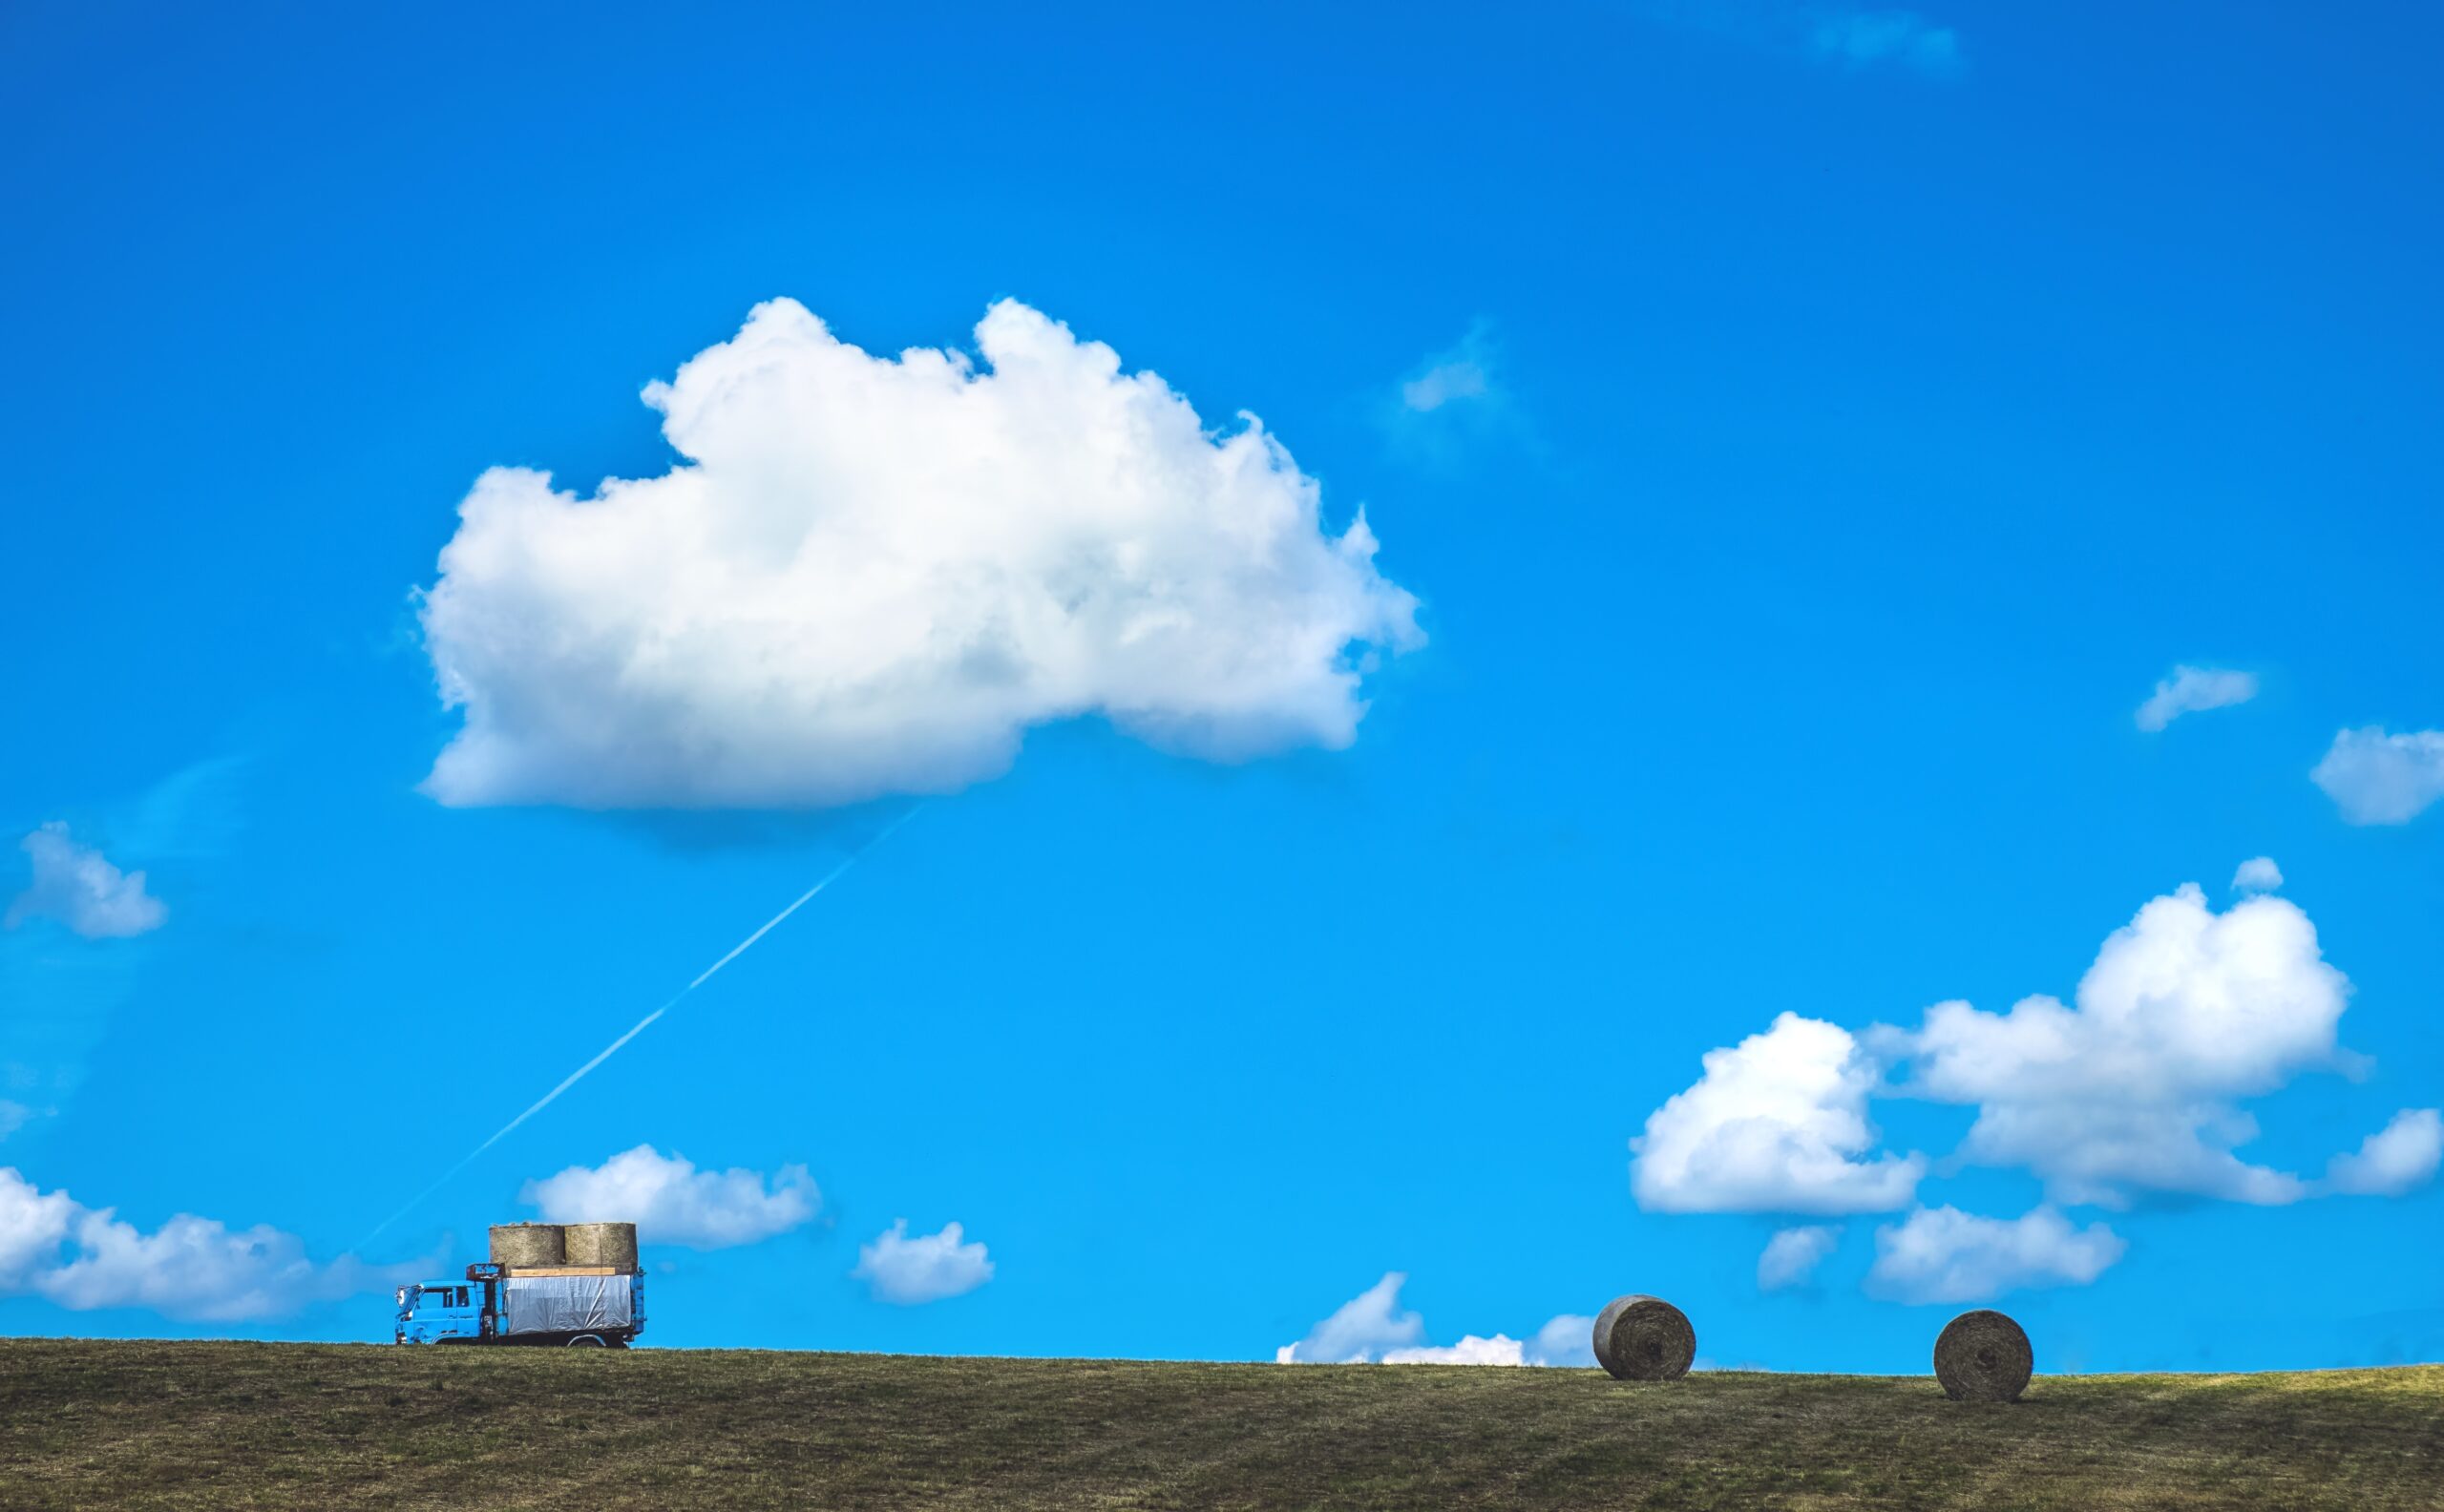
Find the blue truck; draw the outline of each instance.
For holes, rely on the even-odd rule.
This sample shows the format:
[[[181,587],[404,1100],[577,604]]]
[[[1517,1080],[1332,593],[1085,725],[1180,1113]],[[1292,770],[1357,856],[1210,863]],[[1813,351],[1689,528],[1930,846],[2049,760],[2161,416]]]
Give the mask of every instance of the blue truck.
[[[624,1349],[643,1333],[645,1322],[643,1277],[635,1258],[634,1226],[627,1224],[503,1226],[494,1230],[494,1260],[468,1265],[464,1279],[421,1282],[397,1288],[394,1342],[403,1345],[502,1345]],[[571,1257],[563,1251],[563,1232],[583,1241],[584,1253]]]

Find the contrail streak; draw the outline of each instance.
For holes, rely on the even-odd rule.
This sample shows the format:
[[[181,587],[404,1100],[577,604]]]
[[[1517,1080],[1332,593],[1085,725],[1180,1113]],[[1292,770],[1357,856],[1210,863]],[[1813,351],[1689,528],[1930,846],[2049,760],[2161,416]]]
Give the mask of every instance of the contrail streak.
[[[360,1249],[437,1191],[488,1150],[562,1095],[853,867],[869,851],[881,843],[923,808],[921,803],[899,816],[841,862],[790,904],[713,963],[662,1005],[652,1011],[474,1148],[431,1185],[372,1229],[352,1248]]]

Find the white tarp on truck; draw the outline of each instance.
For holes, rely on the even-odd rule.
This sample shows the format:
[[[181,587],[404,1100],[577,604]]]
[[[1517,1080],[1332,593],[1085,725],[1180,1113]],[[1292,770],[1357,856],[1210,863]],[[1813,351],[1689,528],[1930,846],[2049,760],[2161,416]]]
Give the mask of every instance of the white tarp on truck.
[[[510,1334],[547,1333],[581,1333],[627,1329],[634,1320],[633,1277],[626,1275],[559,1277],[511,1277],[501,1282],[503,1332]]]

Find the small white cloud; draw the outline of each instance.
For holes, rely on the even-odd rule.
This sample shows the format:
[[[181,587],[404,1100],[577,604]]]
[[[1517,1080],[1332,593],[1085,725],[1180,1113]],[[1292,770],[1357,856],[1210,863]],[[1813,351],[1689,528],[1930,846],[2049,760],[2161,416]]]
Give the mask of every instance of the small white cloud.
[[[1392,1271],[1316,1325],[1303,1339],[1277,1349],[1275,1358],[1278,1363],[1357,1363],[1370,1361],[1386,1350],[1413,1347],[1422,1338],[1423,1327],[1420,1314],[1399,1309],[1399,1293],[1407,1277],[1404,1272]]]
[[[2091,1283],[2124,1254],[2127,1243],[2101,1223],[2077,1230],[2059,1212],[2042,1207],[2013,1221],[1971,1215],[1948,1206],[1915,1210],[1903,1224],[1879,1227],[1876,1236],[1878,1255],[1866,1281],[1870,1292],[1910,1303],[1982,1301],[2017,1289]]]
[[[1657,1108],[1633,1144],[1633,1190],[1640,1206],[1655,1211],[1780,1211],[1831,1214],[1897,1209],[1910,1203],[1926,1163],[1920,1155],[1862,1158],[1877,1140],[1865,1109],[1881,1073],[1847,1032],[1836,1025],[1785,1012],[1763,1033],[1704,1055],[1702,1079]]]
[[[2444,1156],[2444,1110],[2426,1108],[2401,1110],[2382,1130],[2367,1139],[2357,1152],[2337,1156],[2330,1162],[2324,1185],[2330,1191],[2357,1195],[2399,1196],[2433,1180]]]
[[[1426,1364],[1520,1366],[1527,1364],[1522,1342],[1498,1334],[1490,1338],[1470,1334],[1452,1346],[1422,1346],[1391,1350],[1382,1354],[1380,1362],[1386,1364]]]
[[[32,1110],[24,1104],[6,1099],[0,1099],[0,1139],[4,1139],[25,1125],[32,1115]]]
[[[2152,732],[2161,730],[2181,715],[2242,704],[2255,698],[2259,688],[2257,677],[2245,672],[2177,665],[2170,676],[2159,682],[2152,695],[2138,709],[2134,717],[2138,729]]]
[[[146,892],[144,872],[123,873],[96,850],[74,843],[65,823],[53,821],[41,826],[23,839],[21,847],[32,860],[32,884],[13,900],[5,916],[5,927],[13,929],[29,918],[48,917],[87,938],[129,937],[158,928],[166,918],[166,906]]]
[[[871,1243],[860,1247],[860,1260],[851,1276],[867,1281],[874,1298],[898,1305],[914,1305],[958,1296],[978,1289],[993,1277],[995,1270],[983,1242],[962,1242],[962,1225],[952,1221],[937,1233],[909,1238],[906,1220],[901,1218]]]
[[[137,1307],[173,1318],[208,1321],[261,1319],[292,1313],[309,1304],[387,1288],[412,1277],[427,1262],[375,1268],[348,1255],[326,1265],[309,1261],[298,1238],[263,1225],[236,1231],[214,1220],[180,1213],[149,1233],[116,1218],[113,1208],[88,1208],[62,1190],[42,1192],[13,1168],[0,1168],[0,1294],[35,1294],[73,1311]]]
[[[820,808],[896,793],[949,792],[1006,770],[1031,726],[1094,715],[1163,749],[1229,762],[1301,746],[1348,746],[1367,707],[1359,684],[1377,655],[1420,645],[1416,598],[1376,570],[1377,540],[1362,515],[1336,536],[1322,525],[1320,486],[1253,416],[1216,430],[1155,373],[1125,371],[1118,354],[1013,300],[993,304],[975,330],[983,367],[962,352],[922,349],[877,357],[841,341],[797,302],[758,304],[740,332],[643,390],[684,463],[657,478],[607,480],[582,499],[528,468],[493,468],[470,491],[419,615],[443,702],[466,717],[423,786],[447,805],[549,803],[593,808]]]
[[[2236,871],[2232,883],[2234,890],[2253,893],[2273,892],[2281,888],[2285,879],[2277,864],[2270,857],[2259,856],[2244,861]]]
[[[1965,67],[1965,53],[1957,32],[1910,12],[1896,10],[1852,10],[1827,16],[1818,22],[1812,37],[1818,56],[1855,68],[1881,65],[1905,67],[1934,76],[1953,76]]]
[[[2444,795],[2444,731],[2431,730],[2390,735],[2380,725],[2340,731],[2310,777],[2338,806],[2346,822],[2363,826],[2404,824],[2416,817]]]
[[[1842,1232],[1840,1226],[1822,1225],[1786,1228],[1775,1233],[1761,1252],[1756,1272],[1759,1291],[1779,1291],[1801,1285],[1811,1278],[1820,1263],[1835,1250]]]
[[[1556,1315],[1539,1329],[1527,1347],[1527,1363],[1536,1366],[1578,1368],[1595,1366],[1592,1345],[1593,1316],[1565,1313]]]
[[[699,1170],[682,1156],[663,1156],[648,1144],[641,1144],[591,1168],[576,1165],[551,1177],[525,1183],[519,1200],[539,1208],[544,1221],[556,1223],[635,1222],[640,1242],[706,1250],[753,1243],[790,1230],[812,1219],[820,1208],[820,1193],[804,1166],[785,1166],[769,1179],[752,1169]]]

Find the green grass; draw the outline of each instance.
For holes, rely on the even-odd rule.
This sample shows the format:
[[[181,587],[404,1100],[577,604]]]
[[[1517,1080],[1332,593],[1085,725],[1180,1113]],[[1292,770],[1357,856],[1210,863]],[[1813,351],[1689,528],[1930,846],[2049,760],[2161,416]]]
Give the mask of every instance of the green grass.
[[[665,1507],[1684,1507],[2433,1508],[2444,1504],[2444,1367],[2247,1376],[2041,1377],[2010,1407],[1949,1403],[1929,1379],[1708,1373],[1665,1386],[1617,1384],[1598,1373],[1444,1367],[1329,1367],[939,1358],[767,1352],[476,1350],[199,1342],[0,1340],[0,1505],[8,1508]]]

